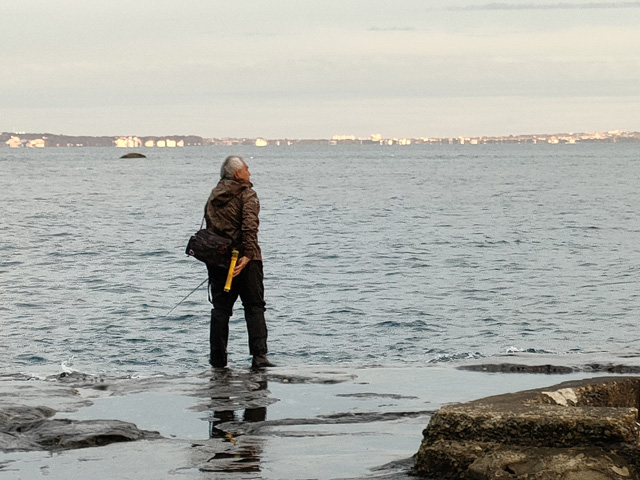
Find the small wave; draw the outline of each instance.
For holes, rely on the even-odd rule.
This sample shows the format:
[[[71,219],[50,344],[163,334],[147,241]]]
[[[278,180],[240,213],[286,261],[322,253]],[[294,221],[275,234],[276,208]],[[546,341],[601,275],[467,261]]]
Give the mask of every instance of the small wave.
[[[512,346],[507,349],[505,353],[510,354],[524,353],[535,354],[546,355],[554,353],[543,349],[530,348],[522,349]]]
[[[428,361],[428,363],[432,364],[437,363],[447,363],[456,361],[461,360],[467,360],[472,359],[485,358],[485,355],[478,352],[458,352],[460,353],[444,354],[440,354]]]
[[[361,310],[352,308],[340,308],[342,309],[337,309],[331,310],[326,313],[329,315],[334,315],[347,314],[363,316],[365,315],[365,312]]]
[[[166,255],[172,255],[175,253],[165,250],[157,250],[155,251],[142,252],[137,256],[144,257],[150,257]]]
[[[0,262],[0,268],[8,267],[12,267],[17,266],[24,264],[24,262],[18,261],[3,261],[5,262]]]
[[[41,356],[35,355],[18,355],[17,358],[26,362],[30,364],[43,364],[48,362],[49,361],[45,358]]]
[[[487,241],[479,242],[473,242],[469,244],[470,247],[483,248],[488,248],[500,246],[507,245],[509,242],[505,240],[491,241],[485,240]]]
[[[568,226],[564,227],[568,229],[587,230],[600,230],[601,228],[597,226],[589,225],[591,226],[566,225]]]

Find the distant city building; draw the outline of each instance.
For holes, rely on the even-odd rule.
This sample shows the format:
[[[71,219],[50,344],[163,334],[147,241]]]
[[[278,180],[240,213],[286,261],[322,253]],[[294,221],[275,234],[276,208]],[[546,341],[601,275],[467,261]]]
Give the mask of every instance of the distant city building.
[[[360,138],[353,135],[335,135],[328,139],[267,139],[262,137],[254,138],[205,138],[197,136],[149,137],[127,136],[114,137],[110,136],[71,136],[45,133],[0,132],[0,147],[21,148],[67,147],[112,147],[132,149],[142,147],[173,148],[177,147],[210,145],[215,146],[231,146],[236,147],[253,146],[314,145],[328,144],[333,145],[372,145],[387,146],[436,145],[466,145],[473,146],[489,144],[537,144],[568,145],[582,143],[615,143],[629,142],[640,143],[640,132],[612,130],[606,132],[541,134],[467,137],[463,136],[439,138],[431,137],[403,138],[386,138],[379,134],[373,134],[368,137]]]
[[[11,136],[10,139],[5,142],[5,144],[9,146],[11,148],[17,148],[22,146],[22,142],[20,138],[16,136]]]
[[[128,136],[130,137],[119,137],[115,139],[114,143],[117,148],[136,148],[142,146],[142,142],[140,138],[134,137]]]
[[[338,141],[352,141],[356,140],[356,137],[353,135],[336,135],[332,136],[331,140]]]
[[[34,139],[27,141],[26,146],[30,148],[44,148],[45,146],[45,140],[41,138],[36,138],[38,139]]]

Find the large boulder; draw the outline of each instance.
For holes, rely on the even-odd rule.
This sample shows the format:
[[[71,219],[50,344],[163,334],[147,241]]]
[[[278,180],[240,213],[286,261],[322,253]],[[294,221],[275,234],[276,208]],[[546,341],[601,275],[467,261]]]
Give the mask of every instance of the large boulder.
[[[429,478],[487,480],[493,479],[572,480],[640,479],[640,460],[638,418],[638,408],[640,400],[640,377],[616,377],[567,382],[557,386],[491,397],[462,404],[445,406],[436,413],[423,433],[423,442],[415,457],[414,474]]]

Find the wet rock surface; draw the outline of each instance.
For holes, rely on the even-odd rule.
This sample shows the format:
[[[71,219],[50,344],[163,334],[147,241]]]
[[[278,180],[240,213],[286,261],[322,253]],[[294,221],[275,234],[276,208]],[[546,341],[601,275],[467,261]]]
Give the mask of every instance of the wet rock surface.
[[[5,401],[0,406],[0,450],[7,451],[62,450],[106,445],[113,443],[158,438],[157,432],[140,430],[134,424],[117,420],[100,420],[82,421],[52,418],[57,412],[52,408],[45,406],[37,406],[11,403]],[[60,389],[58,383],[68,383],[69,379],[62,375],[53,380],[52,385],[55,385],[48,394],[77,395],[78,391],[74,389]],[[13,385],[20,385],[19,391],[23,391],[28,386],[21,383],[19,377],[14,377]],[[75,380],[81,384],[86,383],[86,379],[76,376]],[[20,399],[20,395],[14,395],[9,399],[12,403]],[[47,400],[36,393],[35,398],[41,401]]]
[[[415,459],[414,473],[423,477],[442,479],[507,479],[570,480],[639,479],[640,463],[638,412],[640,401],[640,377],[612,377],[568,382],[555,386],[490,397],[462,404],[442,407],[433,417],[423,433],[423,441]]]
[[[82,448],[107,445],[111,443],[133,441],[145,438],[158,438],[157,432],[151,432],[140,430],[133,424],[116,420],[75,421],[66,419],[49,419],[55,412],[45,407],[4,407],[0,413],[0,449],[4,451],[59,450]]]
[[[63,480],[79,478],[114,478],[148,480],[178,477],[185,479],[271,479],[286,480],[309,479],[370,479],[407,480],[412,478],[413,456],[420,446],[423,428],[434,413],[446,405],[509,392],[552,385],[552,377],[514,372],[506,374],[461,370],[455,366],[422,366],[412,367],[281,367],[260,372],[240,368],[195,372],[182,376],[157,375],[139,376],[88,375],[77,372],[39,376],[0,374],[0,413],[12,417],[13,427],[3,428],[0,450],[0,478]],[[485,461],[504,462],[503,472],[517,471],[528,463],[517,452],[494,449]],[[85,449],[70,441],[60,442],[60,434],[72,428],[75,435],[80,424],[91,434],[83,439]],[[556,463],[560,463],[569,448],[576,448],[575,455],[591,456],[582,445],[557,447]],[[39,436],[16,435],[17,419],[34,429],[41,428]],[[454,456],[459,463],[475,452],[461,440]],[[615,463],[616,471],[632,475],[634,466]],[[577,380],[585,378],[584,372],[563,374],[562,379]],[[106,425],[127,441],[111,441]],[[555,398],[571,403],[573,397],[563,393]],[[127,438],[119,427],[134,426]],[[528,358],[508,357],[526,364]],[[525,449],[551,447],[527,445]],[[615,436],[625,435],[618,430],[611,430]],[[602,399],[602,392],[591,396]]]
[[[477,360],[464,362],[456,367],[461,370],[489,373],[523,373],[546,374],[595,373],[622,374],[640,374],[640,358],[636,356],[625,356],[611,357],[607,362],[597,356],[577,355],[573,358],[569,357],[558,358],[558,356],[535,353],[515,352]]]
[[[412,463],[410,456],[418,445],[420,427],[433,411],[420,396],[385,389],[389,386],[377,373],[330,370],[305,371],[280,369],[269,372],[224,369],[203,372],[189,377],[112,378],[75,373],[36,378],[19,375],[0,375],[0,471],[16,478],[96,478],[107,470],[113,478],[156,479],[178,474],[183,478],[211,479],[284,478],[355,478],[408,479]],[[395,443],[388,453],[381,446],[388,441]],[[364,455],[370,448],[378,451],[373,457]],[[408,452],[403,456],[395,452],[399,448]]]

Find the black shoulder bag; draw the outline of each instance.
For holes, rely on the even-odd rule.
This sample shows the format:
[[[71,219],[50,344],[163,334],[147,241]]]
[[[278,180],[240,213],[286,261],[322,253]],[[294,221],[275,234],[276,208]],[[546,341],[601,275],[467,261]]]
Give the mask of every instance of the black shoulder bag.
[[[210,229],[202,228],[204,225],[204,217],[203,219],[200,230],[190,237],[185,251],[186,255],[191,256],[208,265],[217,267],[228,268],[231,260],[232,240],[216,233]]]

